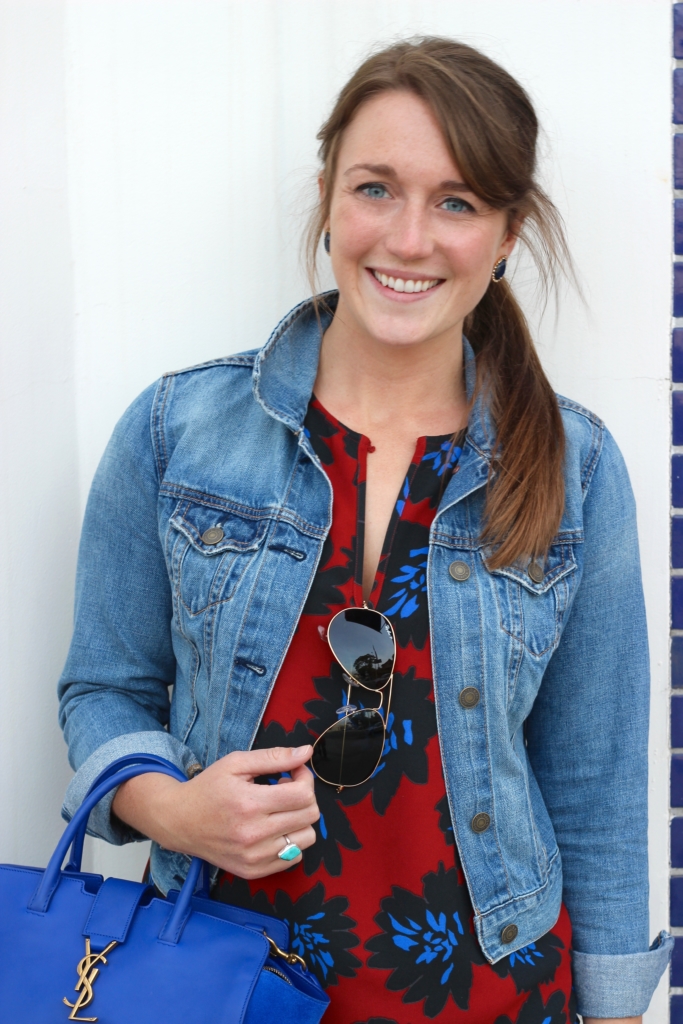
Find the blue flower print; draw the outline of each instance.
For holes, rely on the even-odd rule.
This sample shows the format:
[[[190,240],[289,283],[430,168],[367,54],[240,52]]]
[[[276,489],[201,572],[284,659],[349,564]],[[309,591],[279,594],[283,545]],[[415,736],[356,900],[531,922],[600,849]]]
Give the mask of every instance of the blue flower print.
[[[383,931],[366,942],[366,947],[372,954],[368,961],[368,967],[393,971],[385,983],[389,990],[404,990],[403,1003],[412,1003],[424,1000],[423,1014],[431,1018],[436,1017],[446,1006],[449,994],[460,1009],[468,1009],[473,976],[472,965],[485,962],[472,928],[472,908],[465,885],[459,883],[457,868],[446,871],[441,863],[437,872],[427,874],[423,880],[423,897],[399,887],[393,887],[391,896],[381,900],[381,911],[374,919]]]
[[[569,1024],[574,1024],[575,1016],[572,1009],[569,1009],[569,1013],[565,1012],[565,996],[563,992],[557,991],[550,995],[546,1003],[539,989],[535,988],[523,1005],[516,1019],[515,1024]],[[514,1024],[507,1015],[497,1017],[494,1024]]]
[[[452,443],[451,438],[442,443],[435,451],[427,452],[422,459],[423,463],[431,463],[432,470],[440,477],[449,470],[453,469],[457,463],[462,453],[462,448]]]
[[[326,900],[323,882],[318,882],[312,889],[302,895],[293,903],[289,894],[279,889],[275,897],[275,914],[290,927],[291,950],[303,958],[325,988],[337,984],[339,976],[353,978],[362,962],[348,950],[358,944],[359,940],[352,930],[356,923],[343,912],[349,907],[347,898],[339,895]]]
[[[420,601],[420,594],[427,594],[426,575],[428,546],[409,550],[410,564],[401,566],[401,574],[391,578],[390,583],[402,583],[407,584],[389,596],[390,605],[384,613],[389,616],[399,613],[401,618],[407,618],[419,609]]]
[[[406,519],[398,519],[391,547],[386,559],[385,580],[377,608],[391,619],[398,645],[405,648],[411,643],[420,651],[426,643],[429,627],[426,574],[429,539],[429,529],[426,525]]]
[[[548,932],[536,941],[510,954],[491,967],[501,977],[512,976],[517,992],[530,991],[538,984],[545,984],[553,982],[557,968],[561,965],[561,955],[560,950],[565,948],[562,940],[552,932]]]

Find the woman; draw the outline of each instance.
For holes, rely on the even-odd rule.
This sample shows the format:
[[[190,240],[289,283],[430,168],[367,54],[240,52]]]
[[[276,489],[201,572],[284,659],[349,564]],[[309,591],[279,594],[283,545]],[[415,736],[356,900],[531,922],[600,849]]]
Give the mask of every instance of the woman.
[[[329,990],[331,1022],[444,1020],[489,1024],[559,1024],[583,1017],[639,1021],[668,959],[672,940],[661,935],[648,951],[647,806],[648,663],[633,501],[623,460],[601,421],[577,404],[554,395],[538,361],[526,323],[503,273],[517,238],[531,238],[546,277],[568,258],[559,216],[535,181],[537,121],[526,93],[504,70],[468,46],[438,38],[398,44],[368,59],[346,85],[321,133],[320,203],[309,237],[313,262],[322,236],[339,290],[300,305],[279,325],[265,347],[166,376],[140,396],[120,421],[93,483],[82,539],[74,640],[60,685],[62,721],[76,773],[64,809],[71,815],[95,774],[118,755],[139,751],[159,752],[188,772],[187,785],[153,774],[127,781],[91,820],[94,833],[116,843],[147,836],[154,840],[150,872],[161,891],[179,885],[191,853],[216,864],[215,898],[254,907],[288,920],[294,945]]]

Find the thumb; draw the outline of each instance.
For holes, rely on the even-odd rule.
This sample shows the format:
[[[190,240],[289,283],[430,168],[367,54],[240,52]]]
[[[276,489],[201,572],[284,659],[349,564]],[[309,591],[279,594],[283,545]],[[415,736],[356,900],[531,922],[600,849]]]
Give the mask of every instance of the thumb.
[[[311,756],[312,750],[311,744],[298,747],[276,747],[239,752],[234,755],[233,768],[235,773],[253,778],[257,776],[292,771],[303,764]]]

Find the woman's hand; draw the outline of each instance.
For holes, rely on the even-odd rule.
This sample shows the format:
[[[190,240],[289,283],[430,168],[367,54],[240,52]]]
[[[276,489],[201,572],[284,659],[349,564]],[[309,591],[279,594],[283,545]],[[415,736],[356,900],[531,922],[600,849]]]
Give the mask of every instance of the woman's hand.
[[[160,773],[149,773],[124,782],[117,791],[112,807],[116,816],[167,849],[202,858],[222,869],[245,879],[257,879],[285,869],[301,860],[282,862],[276,854],[285,847],[285,834],[303,850],[315,843],[316,835],[312,825],[320,816],[314,793],[314,776],[305,765],[313,750],[310,746],[295,748],[272,748],[230,753],[184,784]],[[259,785],[254,782],[255,776],[291,772],[291,779],[281,779],[278,785]]]

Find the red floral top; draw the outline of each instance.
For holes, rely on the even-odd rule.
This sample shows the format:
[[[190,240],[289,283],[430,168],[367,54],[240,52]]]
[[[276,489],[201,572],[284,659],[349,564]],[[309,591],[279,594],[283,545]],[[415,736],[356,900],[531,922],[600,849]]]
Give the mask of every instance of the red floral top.
[[[415,1024],[426,1019],[467,1024],[572,1024],[575,1020],[571,990],[570,923],[564,906],[552,932],[491,966],[484,959],[473,930],[473,911],[455,846],[443,776],[433,695],[426,576],[429,530],[440,499],[461,454],[462,437],[421,437],[392,515],[369,603],[391,618],[397,641],[396,667],[383,758],[369,782],[338,792],[316,778],[316,795],[321,814],[315,844],[304,852],[303,862],[288,871],[250,882],[225,874],[219,878],[216,898],[276,915],[289,923],[293,949],[307,960],[331,998],[325,1024]],[[257,735],[254,747],[296,746],[310,742],[337,719],[336,710],[345,702],[346,686],[324,635],[331,617],[344,607],[361,605],[366,464],[374,449],[369,439],[344,427],[313,398],[305,422],[306,432],[333,486],[333,521],[316,577]]]

